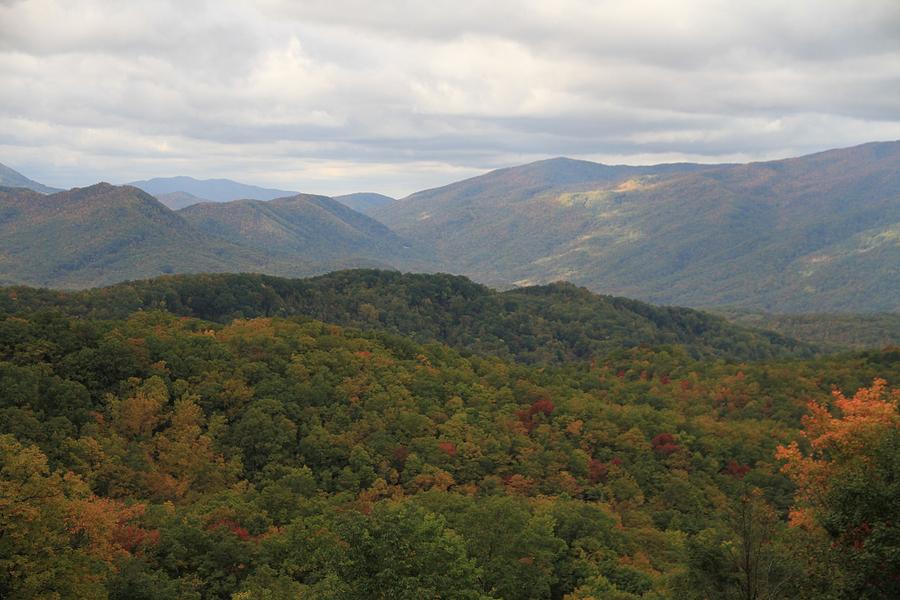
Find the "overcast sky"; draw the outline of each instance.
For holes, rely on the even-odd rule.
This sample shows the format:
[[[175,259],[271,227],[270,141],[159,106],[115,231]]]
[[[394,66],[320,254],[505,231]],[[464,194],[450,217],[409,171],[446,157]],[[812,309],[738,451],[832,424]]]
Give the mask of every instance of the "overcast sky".
[[[65,188],[104,180],[116,183],[156,176],[226,177],[257,184],[327,194],[367,190],[400,196],[495,168],[560,155],[610,162],[739,161],[782,157],[870,141],[900,139],[900,0],[657,0],[442,1],[438,0],[258,0],[254,2],[173,0],[0,0],[0,161],[44,183]]]

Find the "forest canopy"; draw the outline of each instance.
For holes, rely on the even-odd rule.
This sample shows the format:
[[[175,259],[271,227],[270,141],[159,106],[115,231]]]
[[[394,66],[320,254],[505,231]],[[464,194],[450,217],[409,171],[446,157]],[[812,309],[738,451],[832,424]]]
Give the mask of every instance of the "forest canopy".
[[[773,358],[751,362],[697,359],[683,346],[640,344],[576,360],[533,363],[535,354],[507,357],[435,341],[424,343],[398,334],[397,327],[349,327],[313,319],[310,315],[203,319],[143,305],[125,316],[118,296],[142,289],[131,285],[74,295],[26,290],[8,299],[0,330],[0,597],[9,598],[214,599],[297,598],[710,599],[717,598],[893,598],[900,591],[897,498],[900,350],[891,349],[817,358]],[[197,292],[167,299],[199,307]],[[547,289],[520,293],[515,303],[546,293]]]

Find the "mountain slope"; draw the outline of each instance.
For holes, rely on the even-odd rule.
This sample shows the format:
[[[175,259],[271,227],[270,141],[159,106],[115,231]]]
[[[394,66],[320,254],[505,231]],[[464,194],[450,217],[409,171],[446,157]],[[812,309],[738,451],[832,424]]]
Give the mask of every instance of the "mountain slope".
[[[0,191],[0,281],[64,287],[83,287],[174,272],[261,270],[299,274],[317,272],[310,262],[299,258],[291,267],[277,265],[266,255],[198,231],[151,196],[136,188],[102,183],[85,188],[79,188],[46,196],[24,189]]]
[[[373,261],[405,258],[409,253],[405,243],[384,225],[325,196],[299,194],[294,196],[269,201],[243,200],[224,203],[201,203],[188,207],[178,212],[184,219],[200,230],[259,250],[295,255],[310,255],[319,260],[344,260],[363,257]]]
[[[564,160],[546,161],[500,171],[405,198],[374,214],[400,235],[415,240],[434,240],[438,259],[449,269],[495,285],[529,284],[563,279],[597,290],[659,303],[695,306],[735,306],[777,312],[843,311],[900,311],[900,142],[870,144],[792,159],[742,165],[703,166],[614,167]]]
[[[582,234],[590,227],[582,213],[565,209],[551,199],[567,191],[610,187],[629,178],[699,170],[710,167],[688,164],[647,167],[611,166],[564,158],[556,158],[500,170],[438,188],[419,192],[373,212],[373,216],[404,237],[431,245],[443,269],[468,276],[490,285],[507,287],[520,280],[523,285],[533,282],[522,276],[523,267],[552,253],[561,243]],[[567,272],[555,272],[552,277],[534,277],[533,283],[569,279]]]
[[[367,192],[362,192],[338,196],[335,196],[334,199],[354,210],[370,216],[375,211],[396,201],[394,198],[382,194]]]
[[[216,179],[200,180],[190,177],[178,176],[172,177],[156,178],[133,182],[128,184],[143,190],[154,196],[176,192],[184,192],[194,196],[216,202],[223,202],[241,199],[269,200],[295,194],[295,192],[261,187],[242,183],[227,179]]]
[[[468,351],[501,356],[531,363],[553,363],[571,360],[584,360],[641,345],[681,345],[694,357],[711,357],[741,360],[811,355],[813,347],[773,333],[733,325],[719,317],[691,309],[659,307],[628,299],[597,295],[567,283],[498,292],[459,276],[446,275],[402,274],[394,271],[350,270],[307,279],[287,279],[258,275],[180,275],[120,284],[108,288],[67,293],[18,287],[0,291],[0,312],[26,312],[49,308],[61,309],[71,315],[93,318],[123,318],[137,310],[163,308],[176,314],[223,322],[236,318],[300,315],[341,325],[380,330],[411,337],[421,342],[440,341]]]
[[[44,185],[28,178],[7,166],[0,164],[0,187],[21,188],[26,188],[40,193],[47,194],[57,192],[61,190]]]

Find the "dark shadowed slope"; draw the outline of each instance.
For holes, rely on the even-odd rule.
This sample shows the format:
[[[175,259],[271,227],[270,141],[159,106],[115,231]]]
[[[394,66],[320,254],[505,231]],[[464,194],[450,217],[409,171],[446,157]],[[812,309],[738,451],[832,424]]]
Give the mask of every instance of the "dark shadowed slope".
[[[742,165],[703,167],[680,165],[641,168],[613,167],[566,160],[546,161],[500,171],[408,197],[376,213],[377,217],[399,234],[415,240],[434,240],[438,259],[451,270],[500,285],[537,283],[563,279],[597,290],[663,303],[697,306],[731,305],[779,312],[900,310],[900,142],[870,144],[792,159]]]

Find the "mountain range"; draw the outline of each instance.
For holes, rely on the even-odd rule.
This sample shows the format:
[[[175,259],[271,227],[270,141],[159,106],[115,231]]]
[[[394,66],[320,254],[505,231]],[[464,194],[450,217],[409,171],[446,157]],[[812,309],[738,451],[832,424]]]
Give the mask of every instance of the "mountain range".
[[[184,176],[179,176],[136,181],[130,184],[154,196],[172,210],[179,210],[195,204],[206,202],[226,202],[238,200],[271,200],[297,195],[294,192],[245,184],[228,179],[211,179],[201,180]],[[396,200],[386,195],[369,192],[362,192],[337,196],[333,199],[358,212],[368,214]],[[10,187],[29,187],[38,191],[60,191],[49,188],[43,190],[27,185],[17,185],[9,184]],[[26,179],[21,174],[16,173],[19,178]],[[37,182],[30,182],[35,185],[40,186]]]
[[[373,266],[457,273],[501,289],[566,280],[589,289],[656,303],[785,313],[900,311],[900,142],[882,142],[782,160],[742,164],[705,165],[688,163],[648,166],[609,165],[559,158],[499,170],[396,200],[375,194],[355,194],[335,199],[216,180],[169,178],[134,182],[143,188],[102,185],[44,196],[20,189],[0,191],[0,278],[5,282],[80,288],[169,272],[254,271],[285,275],[306,275],[338,267]],[[19,180],[6,175],[3,181],[40,186],[18,174]]]
[[[253,200],[242,200],[220,203],[206,202],[192,205],[178,211],[179,215],[200,231],[223,238],[254,249],[302,257],[314,257],[318,260],[375,259],[401,262],[414,261],[405,242],[385,226],[329,197],[305,194],[299,194],[269,201]]]
[[[196,205],[187,213],[173,211],[137,187],[102,184],[46,195],[24,188],[0,188],[0,283],[16,283],[65,288],[88,287],[170,273],[249,271],[288,275],[306,275],[351,266],[380,266],[404,253],[403,243],[384,226],[328,198],[301,196],[265,203],[254,201]],[[211,217],[209,207],[222,208]]]
[[[268,188],[240,183],[229,179],[212,179],[200,180],[190,177],[179,176],[175,177],[163,177],[131,182],[129,185],[136,187],[154,196],[176,193],[188,194],[203,201],[222,202],[245,199],[269,200],[293,195],[297,192]]]
[[[900,310],[900,142],[868,144],[791,159],[738,165],[665,165],[650,167],[613,167],[561,158],[502,170],[407,197],[372,214],[409,240],[429,243],[441,268],[501,287],[565,280],[596,290],[659,303],[704,307],[724,305],[778,312]]]

